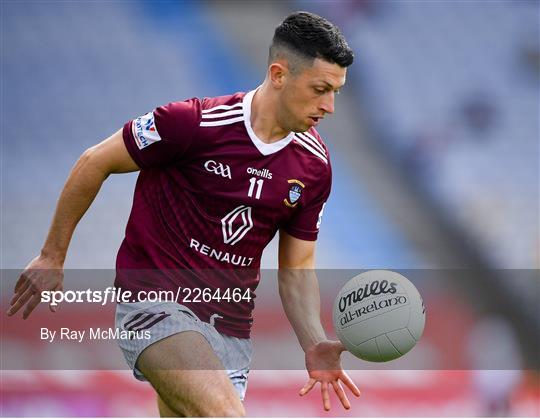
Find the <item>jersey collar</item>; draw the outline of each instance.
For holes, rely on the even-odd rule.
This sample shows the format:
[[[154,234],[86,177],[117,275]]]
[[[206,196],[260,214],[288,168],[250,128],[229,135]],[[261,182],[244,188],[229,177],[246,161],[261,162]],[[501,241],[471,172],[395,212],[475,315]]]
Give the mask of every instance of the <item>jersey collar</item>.
[[[292,132],[282,139],[272,143],[266,143],[257,137],[252,127],[250,118],[251,114],[251,106],[254,95],[258,88],[245,94],[243,101],[243,107],[244,123],[249,136],[256,148],[265,156],[275,153],[288,145],[294,137],[294,132]]]

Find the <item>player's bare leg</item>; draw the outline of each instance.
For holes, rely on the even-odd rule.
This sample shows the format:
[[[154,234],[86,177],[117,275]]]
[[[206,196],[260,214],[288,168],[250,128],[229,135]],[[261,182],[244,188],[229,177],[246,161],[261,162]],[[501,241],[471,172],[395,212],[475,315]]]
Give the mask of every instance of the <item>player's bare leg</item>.
[[[158,393],[157,397],[157,401],[159,413],[161,418],[170,417],[180,417],[179,414],[178,414],[168,407],[168,406],[161,398]]]
[[[187,331],[173,335],[150,346],[143,351],[138,360],[137,366],[153,386],[168,410],[165,409],[159,413],[172,414],[178,417],[184,416],[193,417],[236,417],[245,416],[245,411],[238,395],[224,370],[223,366],[204,337],[199,332]]]

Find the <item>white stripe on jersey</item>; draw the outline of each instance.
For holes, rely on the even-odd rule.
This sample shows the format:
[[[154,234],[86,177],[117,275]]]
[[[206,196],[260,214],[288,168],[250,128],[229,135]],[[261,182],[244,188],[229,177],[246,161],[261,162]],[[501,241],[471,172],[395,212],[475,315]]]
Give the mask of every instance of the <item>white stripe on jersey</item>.
[[[243,104],[244,103],[240,102],[239,103],[232,105],[219,105],[215,107],[207,109],[203,109],[202,112],[204,114],[210,113],[219,110],[227,110],[240,107],[241,108]]]
[[[203,114],[202,117],[204,119],[212,119],[234,115],[239,115],[243,114],[243,109],[235,109],[233,110],[211,114]]]
[[[326,157],[314,148],[311,146],[298,136],[296,136],[295,140],[304,147],[322,160],[327,164],[328,164],[328,161]]]
[[[324,155],[326,155],[326,152],[323,147],[315,137],[307,132],[303,132],[305,133],[295,133],[301,138],[305,140],[316,148]]]
[[[239,117],[227,119],[226,120],[214,121],[203,121],[200,123],[200,127],[207,127],[216,126],[227,125],[242,121],[244,120],[244,116],[239,116]]]

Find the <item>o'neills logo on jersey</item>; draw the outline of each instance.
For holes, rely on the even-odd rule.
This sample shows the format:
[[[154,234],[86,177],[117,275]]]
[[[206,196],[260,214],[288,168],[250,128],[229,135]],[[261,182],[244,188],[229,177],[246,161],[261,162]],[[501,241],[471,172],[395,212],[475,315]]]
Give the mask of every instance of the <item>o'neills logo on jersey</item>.
[[[263,169],[256,169],[251,167],[247,169],[247,173],[253,175],[261,177],[268,179],[272,179],[272,172],[268,171],[270,170],[265,168]]]
[[[200,253],[211,258],[213,258],[221,262],[231,264],[236,266],[245,267],[250,266],[254,258],[238,255],[227,252],[221,250],[215,249],[192,238],[191,239],[189,247]]]

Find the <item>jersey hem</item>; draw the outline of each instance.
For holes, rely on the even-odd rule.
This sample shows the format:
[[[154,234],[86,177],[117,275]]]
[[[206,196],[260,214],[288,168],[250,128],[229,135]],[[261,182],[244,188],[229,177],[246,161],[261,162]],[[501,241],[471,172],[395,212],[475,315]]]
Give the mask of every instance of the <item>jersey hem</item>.
[[[236,330],[225,327],[221,327],[217,325],[215,326],[214,326],[219,333],[232,337],[234,337],[242,339],[249,339],[251,335],[250,330],[244,331],[240,330]]]
[[[292,236],[296,238],[301,240],[312,241],[316,241],[318,236],[318,233],[309,232],[290,228],[284,228],[285,231]]]

